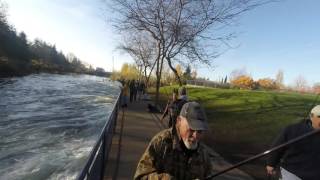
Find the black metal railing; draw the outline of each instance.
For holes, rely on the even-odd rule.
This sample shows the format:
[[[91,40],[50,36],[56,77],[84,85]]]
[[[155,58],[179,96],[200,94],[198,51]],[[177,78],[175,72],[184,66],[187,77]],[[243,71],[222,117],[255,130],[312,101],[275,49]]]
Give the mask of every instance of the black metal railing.
[[[88,159],[85,165],[80,173],[77,178],[77,180],[99,180],[103,179],[104,173],[105,168],[112,142],[112,138],[115,131],[118,113],[120,107],[121,93],[120,93],[113,107],[112,113],[110,115],[108,120],[104,126],[100,135],[95,145],[91,151]]]

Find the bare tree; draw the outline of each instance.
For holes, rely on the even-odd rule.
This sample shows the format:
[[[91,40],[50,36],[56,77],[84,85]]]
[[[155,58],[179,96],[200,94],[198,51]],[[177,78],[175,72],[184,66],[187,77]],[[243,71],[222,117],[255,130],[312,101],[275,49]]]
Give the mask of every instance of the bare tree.
[[[234,69],[230,74],[230,81],[232,81],[240,77],[241,76],[249,76],[245,67],[242,68],[236,69]]]
[[[295,79],[294,84],[294,88],[298,91],[302,92],[306,91],[307,87],[307,80],[301,75],[300,75]]]
[[[319,83],[315,83],[313,86],[313,92],[317,94],[320,94],[320,83],[318,82]]]
[[[9,27],[7,20],[7,4],[1,0],[0,1],[0,28],[1,28],[0,30],[4,31],[2,30],[4,29],[8,29]]]
[[[116,28],[121,32],[127,34],[135,34],[139,33],[146,34],[152,38],[156,44],[156,74],[157,78],[156,103],[157,101],[163,64],[166,60],[171,69],[175,74],[181,85],[181,79],[175,68],[175,64],[190,63],[194,63],[198,62],[204,64],[211,65],[213,59],[220,55],[219,48],[221,44],[230,47],[228,41],[234,37],[234,33],[222,33],[220,30],[229,25],[241,14],[257,6],[267,2],[259,0],[168,0],[113,0],[112,6],[117,14],[115,22]]]
[[[1,21],[5,21],[6,16],[7,12],[7,4],[6,4],[1,0],[0,1],[0,19]]]
[[[279,70],[276,75],[276,79],[275,82],[277,87],[281,89],[284,87],[283,80],[284,77],[283,72],[282,70]]]
[[[151,75],[156,63],[155,58],[155,45],[152,40],[148,40],[148,37],[144,37],[132,35],[119,47],[122,51],[123,50],[131,55],[139,69],[139,74],[143,73],[144,75],[144,81],[147,86],[148,83]]]

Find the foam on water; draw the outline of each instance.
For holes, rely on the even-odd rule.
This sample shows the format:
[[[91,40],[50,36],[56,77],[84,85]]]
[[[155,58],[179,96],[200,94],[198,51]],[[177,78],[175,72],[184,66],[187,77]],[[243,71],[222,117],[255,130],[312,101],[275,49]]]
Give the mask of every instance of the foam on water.
[[[32,180],[43,179],[75,179],[85,163],[92,148],[103,126],[112,110],[113,104],[120,91],[119,84],[110,81],[106,79],[93,76],[77,75],[60,75],[40,74],[20,78],[2,79],[0,81],[0,179],[28,179]]]

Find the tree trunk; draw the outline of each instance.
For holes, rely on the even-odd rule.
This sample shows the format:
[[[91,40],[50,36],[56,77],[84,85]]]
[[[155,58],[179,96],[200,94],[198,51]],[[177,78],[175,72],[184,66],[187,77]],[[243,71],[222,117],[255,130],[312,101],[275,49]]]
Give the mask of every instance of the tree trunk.
[[[157,64],[156,69],[156,95],[155,104],[158,105],[159,97],[160,82],[161,76],[159,75],[162,75],[158,72],[160,72],[160,60],[161,52],[160,43],[159,40],[157,45],[158,47],[158,53],[156,63]]]
[[[146,87],[148,85],[152,72],[154,68],[157,63],[157,59],[152,66],[150,70],[150,72],[148,76],[147,75],[147,70],[146,72],[147,66],[145,66],[146,81]],[[156,58],[159,59],[159,57]]]
[[[171,59],[167,57],[167,59],[166,57],[169,66],[172,71],[173,71],[175,75],[178,80],[179,84],[179,86],[182,86],[182,82],[180,76],[178,74],[177,70],[172,66]]]
[[[155,104],[158,105],[159,97],[160,80],[161,77],[159,77],[160,65],[158,64],[160,64],[159,60],[160,62],[160,57],[157,61],[156,74],[156,93]]]

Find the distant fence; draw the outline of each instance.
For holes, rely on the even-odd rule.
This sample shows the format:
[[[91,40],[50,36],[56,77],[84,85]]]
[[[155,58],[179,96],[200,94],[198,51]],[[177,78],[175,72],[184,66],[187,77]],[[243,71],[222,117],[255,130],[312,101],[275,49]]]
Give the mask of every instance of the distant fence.
[[[222,88],[230,88],[230,84],[228,83],[222,83],[213,81],[205,80],[187,80],[186,83],[187,81],[187,85],[202,86],[207,87]]]
[[[103,179],[105,167],[107,165],[107,161],[112,142],[112,138],[115,131],[116,124],[118,113],[120,107],[121,93],[120,93],[113,107],[112,113],[110,114],[109,118],[104,126],[100,135],[95,145],[90,153],[89,157],[84,167],[80,173],[77,178],[77,180],[99,180]]]

